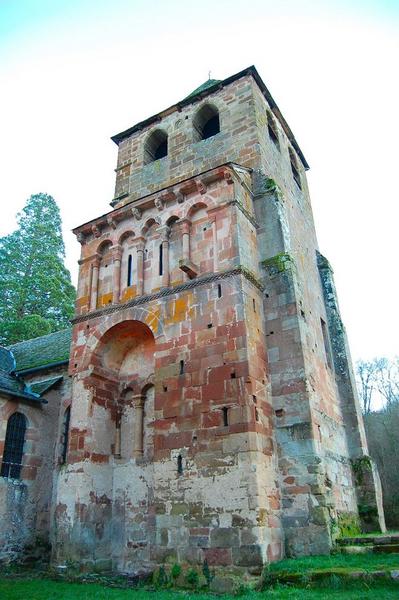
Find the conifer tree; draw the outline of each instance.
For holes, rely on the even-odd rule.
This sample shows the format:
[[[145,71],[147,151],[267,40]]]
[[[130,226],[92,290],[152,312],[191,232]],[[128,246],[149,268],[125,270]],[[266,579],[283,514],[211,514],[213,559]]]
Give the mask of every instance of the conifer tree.
[[[60,211],[55,201],[50,195],[41,193],[30,196],[23,210],[17,215],[18,229],[0,240],[0,344],[5,345],[46,334],[67,327],[73,312],[75,291],[71,283],[70,273],[64,265],[65,251],[62,235]]]

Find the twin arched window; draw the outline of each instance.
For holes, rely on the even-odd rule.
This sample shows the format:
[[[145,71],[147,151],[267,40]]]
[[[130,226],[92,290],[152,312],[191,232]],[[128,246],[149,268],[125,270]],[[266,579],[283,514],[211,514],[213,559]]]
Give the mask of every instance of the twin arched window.
[[[23,454],[27,424],[26,417],[21,413],[15,411],[8,420],[5,441],[2,464],[0,473],[2,477],[19,479],[21,474]]]
[[[204,104],[197,112],[193,120],[194,136],[194,141],[204,140],[212,137],[220,132],[220,125],[219,112],[215,106],[208,104]],[[148,164],[168,156],[168,136],[166,132],[161,129],[157,129],[148,136],[144,146],[144,164]]]

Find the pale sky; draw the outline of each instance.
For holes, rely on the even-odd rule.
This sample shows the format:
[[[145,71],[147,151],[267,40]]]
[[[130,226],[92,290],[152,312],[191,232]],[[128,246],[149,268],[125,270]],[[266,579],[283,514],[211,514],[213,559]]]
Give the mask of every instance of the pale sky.
[[[69,230],[111,209],[109,203],[113,196],[117,148],[109,137],[177,102],[208,78],[223,79],[254,63],[282,111],[310,165],[308,177],[320,248],[333,265],[343,318],[346,325],[354,359],[398,354],[399,324],[398,298],[399,294],[398,242],[399,124],[399,0],[308,1],[304,0],[228,0],[192,2],[185,0],[0,0],[0,192],[1,204],[0,237],[15,229],[15,215],[32,193],[45,192],[53,195],[61,209],[68,265],[75,284],[80,247]]]

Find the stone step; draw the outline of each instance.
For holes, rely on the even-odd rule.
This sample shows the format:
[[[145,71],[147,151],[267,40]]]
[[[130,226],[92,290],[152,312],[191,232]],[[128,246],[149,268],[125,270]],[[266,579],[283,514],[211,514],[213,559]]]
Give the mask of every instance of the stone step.
[[[341,538],[336,540],[338,545],[343,546],[359,546],[368,545],[383,546],[395,544],[399,544],[399,534],[392,534],[394,535],[370,536],[355,537]]]
[[[395,553],[399,554],[399,543],[395,544],[375,545],[346,545],[341,547],[341,553],[346,554],[353,554],[376,553]]]

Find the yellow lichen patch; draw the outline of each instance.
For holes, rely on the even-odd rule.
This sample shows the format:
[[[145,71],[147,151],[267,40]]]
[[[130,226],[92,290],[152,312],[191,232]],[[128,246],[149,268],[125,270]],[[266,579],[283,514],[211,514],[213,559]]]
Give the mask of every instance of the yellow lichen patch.
[[[183,320],[185,320],[186,316],[187,308],[187,300],[188,300],[187,296],[176,299],[174,302],[173,319],[174,322],[179,322]]]
[[[76,307],[81,307],[89,303],[89,298],[87,295],[81,297],[76,300]]]
[[[113,294],[111,291],[110,293],[104,294],[100,296],[97,303],[97,307],[101,307],[109,304],[112,303],[113,295]]]
[[[136,286],[131,286],[128,288],[124,290],[122,297],[122,303],[126,302],[131,299],[135,297],[137,294]]]
[[[146,315],[145,321],[149,328],[154,332],[156,332],[158,328],[158,324],[160,316],[160,310],[161,309],[157,308],[151,311],[151,312]]]

